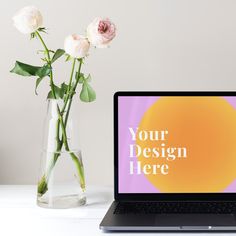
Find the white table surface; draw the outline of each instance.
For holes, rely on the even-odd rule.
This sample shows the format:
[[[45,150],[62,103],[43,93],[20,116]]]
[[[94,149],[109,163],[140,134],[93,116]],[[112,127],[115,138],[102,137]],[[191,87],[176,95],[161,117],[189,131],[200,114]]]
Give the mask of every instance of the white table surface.
[[[47,209],[41,208],[36,205],[36,186],[26,185],[0,185],[0,235],[3,236],[13,235],[22,236],[75,236],[92,236],[101,235],[105,236],[114,235],[137,235],[141,236],[146,235],[168,235],[164,233],[105,233],[99,230],[99,224],[113,199],[113,191],[111,187],[96,187],[98,186],[88,187],[87,194],[87,205],[81,207],[70,209]],[[201,236],[206,235],[206,233],[200,233]],[[187,236],[192,234],[187,233],[183,233]],[[177,234],[170,234],[172,235],[183,235],[179,233]],[[216,234],[211,233],[211,235],[220,235]],[[191,235],[197,235],[196,233]],[[219,234],[221,235],[227,235],[225,234]],[[232,235],[236,235],[236,234],[229,234]]]

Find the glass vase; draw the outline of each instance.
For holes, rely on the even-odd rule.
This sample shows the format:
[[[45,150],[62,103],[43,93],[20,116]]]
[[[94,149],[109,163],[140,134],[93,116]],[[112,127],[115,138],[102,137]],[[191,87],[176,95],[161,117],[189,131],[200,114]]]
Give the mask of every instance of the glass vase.
[[[77,134],[78,134],[76,123],[78,119],[75,117],[75,113],[73,111],[73,105],[72,100],[64,100],[48,99],[48,106],[46,118],[44,124],[43,146],[41,154],[40,174],[39,176],[37,192],[37,204],[42,207],[49,208],[70,208],[86,204],[85,185],[84,166],[83,166],[81,150],[78,144],[79,142]]]

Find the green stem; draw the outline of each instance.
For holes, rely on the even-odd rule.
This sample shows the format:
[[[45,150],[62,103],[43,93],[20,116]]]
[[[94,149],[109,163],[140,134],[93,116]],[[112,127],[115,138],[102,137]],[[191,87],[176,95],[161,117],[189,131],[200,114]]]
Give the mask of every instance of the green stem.
[[[36,34],[43,45],[44,48],[46,53],[49,65],[51,66],[51,59],[49,51],[43,39],[38,31],[36,31]],[[52,92],[55,99],[56,99],[56,96],[54,86],[53,77],[52,70],[50,73],[50,83]],[[60,121],[60,123],[63,123],[63,121],[60,110],[58,104],[57,105],[57,110],[59,118],[58,121]],[[75,63],[75,58],[73,62],[72,70],[70,78],[70,83],[71,83],[73,75]],[[57,149],[60,147],[59,142],[59,138],[57,134],[58,148]],[[59,125],[57,125],[57,133],[58,135],[59,133]],[[64,132],[65,134],[65,129]],[[58,151],[60,150],[56,150]]]
[[[70,99],[66,115],[65,120],[65,125],[66,127],[67,123],[69,115],[72,102],[72,99],[75,93],[79,80],[80,72],[81,72],[81,68],[83,61],[81,58],[79,62],[79,67],[77,72],[77,76],[75,84],[72,89],[70,97]]]
[[[72,81],[75,67],[76,59],[75,57],[73,60],[73,61],[71,73],[69,82],[67,90],[67,92],[63,108],[62,107],[62,111],[61,113],[63,114],[65,110],[70,96],[71,90]],[[71,106],[69,104],[68,108],[69,110]],[[65,125],[66,127],[66,124]]]
[[[79,175],[81,189],[84,191],[85,189],[85,183],[84,174],[84,170],[82,162],[72,151],[70,154],[76,166],[78,175]]]
[[[78,158],[72,151],[70,154],[76,166],[78,174],[80,179],[80,184],[83,191],[85,189],[84,172],[83,166],[81,161]],[[75,84],[71,89],[72,91],[70,93],[70,99],[66,115],[65,120],[65,127],[66,127],[69,114],[72,102],[72,99],[75,93],[79,80],[79,78],[83,61],[84,60],[80,59],[79,67],[77,72],[77,76]],[[65,146],[69,151],[69,148],[68,143],[66,141]],[[67,141],[67,138],[68,137],[64,136],[66,139]]]
[[[56,163],[58,158],[60,155],[60,153],[62,146],[63,143],[62,142],[60,139],[59,134],[60,136],[60,121],[58,118],[57,122],[56,127],[57,132],[56,133],[57,146],[56,151],[57,152],[53,153],[53,158],[50,164],[46,173],[46,177],[45,175],[47,181],[49,180],[51,173],[52,170]]]
[[[46,172],[46,175],[43,176],[40,181],[38,185],[38,193],[43,194],[47,191],[48,187],[47,188],[47,183],[50,177],[52,170],[56,163],[59,156],[60,156],[59,152],[53,154],[53,158]],[[51,66],[51,59],[49,50],[44,41],[42,37],[38,31],[35,32],[38,37],[44,48],[46,53],[47,59],[48,64]],[[62,142],[60,141],[59,134],[60,121],[58,119],[57,124],[57,133],[56,137],[57,141],[57,151],[60,151],[62,147]],[[53,79],[53,73],[51,70],[50,75],[50,85],[51,89],[54,99],[56,99],[55,87]],[[57,107],[58,109],[60,108],[58,107]]]
[[[61,113],[58,104],[57,106],[58,116],[57,129],[57,152],[55,152],[52,160],[45,175],[43,176],[38,185],[38,193],[42,195],[48,190],[48,188],[47,184],[49,180],[51,173],[51,172],[55,165],[59,156],[60,156],[60,152],[63,145],[64,144],[66,150],[70,155],[72,159],[75,164],[80,181],[80,185],[83,191],[85,190],[85,186],[84,173],[83,165],[79,158],[73,153],[75,152],[71,152],[69,146],[67,139],[66,128],[68,118],[74,93],[78,84],[79,76],[81,70],[82,60],[81,58],[78,71],[78,75],[76,79],[76,82],[72,89],[72,87],[71,87],[74,70],[75,64],[75,60],[73,61],[72,70],[69,83],[70,90],[67,91],[67,99],[66,99],[63,107]],[[65,119],[65,124],[64,124],[62,115],[63,115],[65,109],[69,99],[70,97],[70,100]],[[62,141],[60,140],[59,135],[59,130],[61,124],[62,136]]]
[[[84,173],[83,169],[82,162],[80,162],[79,158],[73,153],[75,152],[71,152],[69,146],[67,139],[66,130],[64,125],[63,120],[62,118],[59,118],[61,123],[61,127],[62,131],[63,141],[66,151],[69,152],[70,155],[72,159],[75,163],[76,164],[77,172],[79,176],[80,181],[80,185],[83,191],[85,190],[85,186]]]
[[[51,62],[50,58],[50,54],[48,49],[42,37],[38,31],[36,31],[36,34],[41,42],[42,43],[47,55],[47,57],[49,61],[50,62]]]
[[[73,60],[71,73],[69,82],[67,90],[67,95],[69,96],[70,91],[73,77],[75,65],[76,59],[75,57]]]
[[[57,146],[56,151],[57,152],[53,153],[53,157],[47,169],[46,173],[41,179],[38,184],[38,193],[42,195],[48,190],[48,185],[47,185],[51,175],[53,169],[60,155],[60,151],[62,147],[63,143],[60,139],[59,134],[60,136],[60,131],[59,133],[60,127],[60,121],[58,118],[56,127],[57,131],[56,134]]]
[[[64,105],[62,109],[62,113],[64,113],[65,110],[69,99],[70,97],[72,100],[73,94],[74,96],[75,89],[78,83],[78,81],[77,81],[81,70],[82,62],[84,60],[80,59],[79,61],[80,61],[79,67],[77,73],[76,85],[72,88],[71,89],[72,76],[70,79],[70,90],[71,90],[73,91],[68,91],[67,89],[67,93],[66,98]]]
[[[78,86],[79,78],[80,74],[83,61],[84,60],[80,59],[80,62],[77,74],[76,82],[74,88],[73,89],[73,93],[72,93],[73,95],[76,90],[77,84]]]
[[[50,53],[42,37],[38,31],[35,32],[42,44],[45,50],[47,57],[48,63],[51,67],[51,62]],[[56,99],[55,87],[53,79],[53,74],[51,70],[50,75],[50,85],[54,99]]]
[[[47,183],[50,177],[51,173],[52,170],[55,165],[57,160],[60,155],[59,152],[53,154],[53,158],[50,164],[46,173],[47,174],[43,176],[39,182],[38,187],[38,192],[39,194],[43,194],[48,190]],[[45,50],[47,57],[47,61],[50,66],[51,66],[51,59],[49,50],[46,45],[43,39],[38,31],[35,32],[43,46]],[[57,137],[56,135],[57,143],[57,151],[60,151],[63,143],[60,141],[59,134],[59,127],[60,122],[58,118],[57,127]],[[50,75],[50,85],[51,89],[54,99],[56,99],[55,87],[53,79],[53,73],[51,70]],[[57,105],[57,109],[59,110],[59,108]],[[58,113],[60,116],[60,111]]]

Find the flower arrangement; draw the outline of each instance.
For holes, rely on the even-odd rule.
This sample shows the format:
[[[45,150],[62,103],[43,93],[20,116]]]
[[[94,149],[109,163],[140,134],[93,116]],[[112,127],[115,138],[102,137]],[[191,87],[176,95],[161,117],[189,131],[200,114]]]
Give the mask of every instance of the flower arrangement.
[[[26,77],[35,77],[35,92],[37,95],[37,89],[39,85],[43,80],[48,79],[50,87],[47,97],[49,99],[60,99],[63,103],[62,107],[57,106],[57,132],[61,134],[56,136],[56,149],[51,164],[44,175],[41,178],[38,184],[38,194],[42,195],[47,192],[48,188],[47,184],[50,178],[50,174],[60,155],[59,152],[63,148],[70,153],[71,158],[75,163],[80,181],[81,188],[85,190],[85,185],[83,167],[75,153],[71,150],[67,138],[66,127],[72,101],[78,89],[80,89],[80,100],[84,102],[93,102],[96,98],[96,93],[90,84],[91,80],[91,75],[84,75],[81,71],[82,66],[88,54],[88,52],[91,46],[98,48],[106,48],[116,35],[116,26],[107,18],[96,18],[88,25],[85,36],[76,34],[72,34],[66,37],[64,43],[64,49],[50,50],[41,35],[47,31],[43,24],[43,18],[41,13],[35,6],[28,6],[21,9],[13,18],[14,25],[21,33],[29,35],[31,39],[39,39],[44,49],[40,51],[43,55],[41,66],[35,66],[17,61],[15,62],[15,66],[10,72]],[[73,63],[72,64],[71,72],[68,80],[59,85],[56,82],[53,73],[53,67],[57,60],[63,57],[65,55],[65,61]]]

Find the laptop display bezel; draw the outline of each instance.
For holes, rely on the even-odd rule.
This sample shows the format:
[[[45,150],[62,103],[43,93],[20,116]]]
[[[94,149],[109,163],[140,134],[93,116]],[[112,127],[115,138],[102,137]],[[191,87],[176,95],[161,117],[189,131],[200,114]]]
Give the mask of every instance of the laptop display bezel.
[[[236,96],[236,91],[158,91],[160,92],[152,91],[119,91],[114,94],[114,196],[115,200],[120,201],[157,201],[161,200],[170,201],[197,201],[201,200],[206,201],[236,201],[236,193],[119,193],[119,174],[118,167],[119,169],[118,162],[119,155],[118,130],[118,98],[121,96]]]

